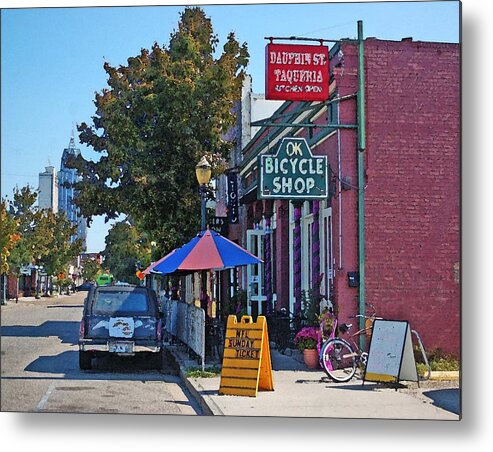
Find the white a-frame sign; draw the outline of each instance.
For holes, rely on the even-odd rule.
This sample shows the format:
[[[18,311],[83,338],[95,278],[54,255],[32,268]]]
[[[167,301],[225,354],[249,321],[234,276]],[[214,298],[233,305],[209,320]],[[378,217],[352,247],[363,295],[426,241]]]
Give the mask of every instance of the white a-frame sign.
[[[364,377],[364,381],[383,382],[399,382],[399,380],[414,381],[418,381],[418,376],[413,351],[410,326],[407,321],[378,320],[374,320],[372,335],[370,343],[368,359]]]

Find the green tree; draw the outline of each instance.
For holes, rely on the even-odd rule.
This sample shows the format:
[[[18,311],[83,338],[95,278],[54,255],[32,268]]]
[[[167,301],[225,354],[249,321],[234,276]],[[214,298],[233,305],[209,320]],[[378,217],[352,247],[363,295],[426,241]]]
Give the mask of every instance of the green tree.
[[[233,103],[240,98],[242,80],[249,57],[246,44],[240,45],[231,32],[219,57],[215,57],[218,41],[210,20],[199,7],[188,7],[182,12],[178,28],[171,35],[168,48],[155,43],[150,50],[142,49],[139,55],[128,58],[127,66],[113,67],[108,63],[104,64],[109,87],[96,94],[95,102],[96,110],[92,125],[83,123],[78,127],[80,141],[102,154],[97,162],[86,160],[81,156],[68,163],[77,169],[83,179],[75,185],[79,193],[76,203],[89,221],[96,215],[105,215],[107,220],[114,218],[123,213],[133,218],[136,225],[158,243],[158,253],[166,252],[188,240],[198,230],[200,219],[200,201],[194,167],[204,154],[209,156],[211,162],[219,162],[228,155],[233,143],[226,141],[224,135],[235,123]],[[213,171],[220,172],[220,165],[214,165]]]
[[[47,245],[53,231],[46,231],[40,234],[37,227],[41,218],[41,214],[35,205],[37,198],[37,192],[28,185],[20,189],[16,188],[13,194],[13,199],[10,203],[9,210],[9,214],[13,216],[18,223],[20,238],[9,257],[9,263],[12,273],[18,276],[22,265],[27,265],[35,262],[48,252]]]
[[[138,264],[143,268],[149,265],[151,257],[151,246],[135,225],[127,221],[123,221],[114,224],[109,231],[105,241],[106,245],[105,250],[101,253],[104,257],[104,264],[116,279],[130,283],[139,283],[135,273]]]
[[[17,220],[19,227],[20,239],[9,256],[9,262],[14,273],[19,274],[20,266],[34,263],[43,264],[47,273],[53,275],[64,272],[70,261],[74,259],[81,251],[81,240],[73,240],[77,228],[67,218],[63,212],[57,213],[47,209],[39,210],[35,205],[37,198],[37,192],[28,186],[19,189],[15,189],[9,212]]]
[[[70,262],[75,259],[82,250],[82,241],[79,239],[73,239],[77,231],[77,226],[71,223],[63,212],[57,213],[47,209],[42,211],[41,217],[37,227],[37,237],[45,237],[43,244],[46,247],[42,259],[47,275],[57,275],[61,273],[65,273]]]
[[[98,274],[102,272],[102,268],[100,264],[95,260],[91,259],[84,261],[82,269],[82,276],[85,282],[86,281],[95,281],[97,277]]]
[[[0,207],[0,235],[1,257],[1,274],[7,273],[9,270],[9,264],[8,259],[11,253],[11,251],[16,245],[20,238],[18,223],[7,211],[7,204],[5,200],[2,200]]]
[[[20,272],[20,267],[31,263],[42,264],[48,275],[56,275],[67,272],[68,265],[81,252],[82,244],[80,240],[73,239],[77,229],[67,218],[64,213],[54,213],[50,210],[39,210],[35,205],[37,198],[37,192],[28,185],[20,189],[15,189],[13,199],[10,203],[8,214],[17,223],[19,236],[16,244],[8,256],[8,264],[12,273],[18,276]]]

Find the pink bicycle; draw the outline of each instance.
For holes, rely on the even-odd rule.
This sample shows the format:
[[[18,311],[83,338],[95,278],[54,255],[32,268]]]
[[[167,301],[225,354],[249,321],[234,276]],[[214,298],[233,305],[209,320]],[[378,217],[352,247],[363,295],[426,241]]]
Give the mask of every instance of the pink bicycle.
[[[347,382],[355,375],[358,370],[361,375],[365,371],[368,356],[367,352],[360,349],[355,339],[364,334],[367,335],[371,334],[373,322],[377,317],[374,313],[370,316],[364,316],[365,320],[365,327],[350,336],[349,341],[340,337],[336,337],[336,331],[338,324],[336,317],[332,317],[332,322],[333,326],[329,335],[326,341],[323,335],[323,321],[320,322],[319,340],[317,346],[320,364],[329,377],[335,382]],[[349,334],[352,324],[341,324],[339,327],[339,332]],[[363,317],[359,315],[355,317]]]

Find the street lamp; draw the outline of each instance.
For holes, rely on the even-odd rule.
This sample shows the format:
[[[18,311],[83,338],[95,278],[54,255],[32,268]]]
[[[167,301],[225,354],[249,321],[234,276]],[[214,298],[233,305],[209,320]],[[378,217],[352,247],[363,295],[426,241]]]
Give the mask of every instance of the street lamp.
[[[6,272],[1,275],[2,291],[1,301],[1,305],[6,305],[6,298],[7,280],[7,272]]]
[[[43,267],[40,265],[35,265],[34,267],[36,271],[36,291],[35,298],[38,299],[40,298],[41,280],[41,274],[40,274]]]
[[[195,168],[197,180],[199,184],[200,188],[201,198],[201,231],[206,230],[206,187],[210,181],[211,175],[211,166],[204,155]]]
[[[157,242],[153,241],[150,242],[151,248],[151,264],[154,260],[155,251],[157,244]]]
[[[148,280],[149,282],[149,287],[156,289],[154,282],[155,282],[155,279],[152,273],[149,273],[146,277],[146,284]],[[151,264],[154,263],[155,250],[157,245],[157,241],[152,241],[150,242],[151,248]]]
[[[195,168],[197,180],[199,184],[201,197],[201,231],[204,231],[206,228],[206,198],[207,186],[210,180],[211,176],[211,166],[204,155]],[[207,293],[207,273],[203,270],[201,273],[201,284],[204,300],[207,298],[205,294]],[[205,309],[206,317],[207,319],[207,306]],[[201,295],[201,303],[202,301],[202,293]],[[207,338],[206,341],[207,344]]]

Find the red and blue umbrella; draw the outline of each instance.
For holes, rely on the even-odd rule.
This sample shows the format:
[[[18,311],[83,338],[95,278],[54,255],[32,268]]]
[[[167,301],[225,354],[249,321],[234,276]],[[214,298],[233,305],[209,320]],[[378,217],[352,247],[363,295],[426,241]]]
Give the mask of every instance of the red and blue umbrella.
[[[181,247],[176,249],[161,259],[155,262],[144,271],[145,274],[153,273],[164,274],[169,274],[182,271],[181,272],[205,270],[221,270],[238,266],[262,263],[263,261],[254,255],[233,242],[214,231],[207,230],[201,232],[189,242]]]

